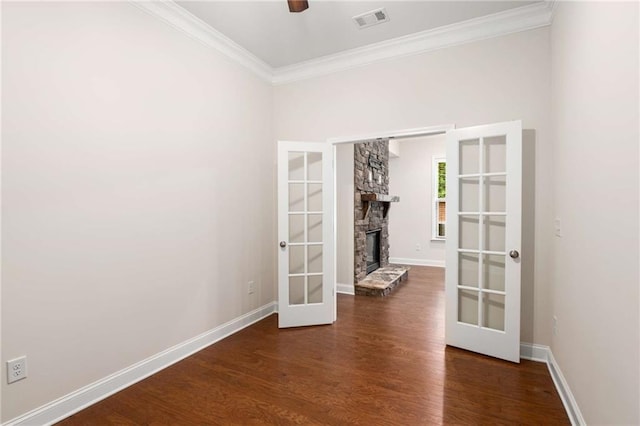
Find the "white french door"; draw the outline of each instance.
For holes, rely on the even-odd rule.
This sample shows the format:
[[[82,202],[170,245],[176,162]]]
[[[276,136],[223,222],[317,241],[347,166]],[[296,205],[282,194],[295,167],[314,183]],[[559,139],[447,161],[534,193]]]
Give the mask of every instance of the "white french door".
[[[447,152],[446,291],[446,344],[515,362],[520,361],[520,301],[521,267],[520,263],[522,195],[522,128],[520,120],[453,130],[447,132]]]
[[[335,294],[333,244],[333,145],[326,143],[296,142],[279,141],[278,146],[278,305],[279,328],[325,324],[334,323]]]

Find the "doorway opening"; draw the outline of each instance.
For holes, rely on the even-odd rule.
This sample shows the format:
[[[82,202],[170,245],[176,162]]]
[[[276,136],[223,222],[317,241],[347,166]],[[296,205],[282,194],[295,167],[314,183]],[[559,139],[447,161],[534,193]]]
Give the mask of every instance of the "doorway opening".
[[[435,145],[431,139],[437,140],[438,157],[445,156],[444,134],[455,126],[448,125],[414,130],[334,140],[334,166],[336,227],[334,233],[336,260],[336,292],[350,294],[387,295],[386,286],[395,287],[393,280],[404,281],[408,264],[419,264],[429,266],[444,266],[444,240],[432,241],[431,222],[433,210],[431,166],[433,157],[430,153],[422,160],[422,164],[414,163],[410,167],[423,169],[419,182],[410,178],[411,170],[401,171],[407,176],[398,181],[399,169],[406,169],[412,154],[398,156],[398,149],[406,143],[414,147]],[[420,224],[406,224],[402,230],[397,221],[410,204],[414,217],[422,216]],[[368,233],[381,229],[379,258],[374,261],[371,242],[374,237]],[[376,286],[376,293],[357,286]],[[412,252],[401,252],[400,247],[410,245]],[[378,288],[380,281],[386,281],[384,288]],[[405,235],[411,227],[413,235]],[[428,257],[437,251],[437,257]],[[417,244],[420,252],[414,250]],[[416,253],[424,258],[417,258]]]

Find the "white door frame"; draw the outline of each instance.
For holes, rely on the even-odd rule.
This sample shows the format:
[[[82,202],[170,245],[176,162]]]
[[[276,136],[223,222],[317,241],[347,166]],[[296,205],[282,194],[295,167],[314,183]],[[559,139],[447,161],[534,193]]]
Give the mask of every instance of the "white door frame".
[[[342,137],[336,137],[328,138],[327,143],[333,144],[333,171],[334,193],[333,214],[334,218],[333,239],[334,267],[334,286],[337,282],[337,186],[336,151],[336,145],[349,144],[353,144],[376,139],[389,138],[399,139],[429,136],[444,134],[448,131],[456,128],[455,124],[440,125],[406,129],[388,131],[384,131],[368,134],[355,135]],[[337,320],[337,302],[335,304],[334,321]]]
[[[387,131],[383,131],[374,133],[348,136],[344,137],[335,137],[327,139],[327,142],[335,145],[342,144],[355,143],[367,141],[374,139],[391,138],[399,139],[404,138],[410,138],[443,134],[450,130],[455,129],[455,124],[443,124],[445,125],[430,126],[426,127]]]

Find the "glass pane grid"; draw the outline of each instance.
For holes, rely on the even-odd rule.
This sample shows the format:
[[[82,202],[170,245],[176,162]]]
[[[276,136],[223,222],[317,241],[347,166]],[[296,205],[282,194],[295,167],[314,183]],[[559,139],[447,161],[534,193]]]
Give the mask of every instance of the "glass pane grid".
[[[497,144],[492,139],[487,146],[484,138],[472,141],[461,141],[461,152],[465,145],[472,147],[473,153],[460,154],[460,162],[465,161],[465,165],[460,164],[460,173],[458,177],[460,189],[460,199],[458,217],[459,224],[458,275],[458,321],[468,325],[500,331],[504,331],[504,318],[506,293],[504,284],[504,259],[506,259],[503,228],[505,224],[504,189],[506,178],[504,156],[495,161],[489,157]],[[502,246],[497,242],[502,240]],[[475,221],[479,224],[476,228]],[[473,243],[474,238],[478,243]]]
[[[289,172],[288,176],[289,196],[288,212],[289,218],[289,305],[304,305],[312,303],[322,303],[323,294],[323,274],[322,270],[323,252],[322,230],[323,226],[323,210],[322,152],[289,152]]]

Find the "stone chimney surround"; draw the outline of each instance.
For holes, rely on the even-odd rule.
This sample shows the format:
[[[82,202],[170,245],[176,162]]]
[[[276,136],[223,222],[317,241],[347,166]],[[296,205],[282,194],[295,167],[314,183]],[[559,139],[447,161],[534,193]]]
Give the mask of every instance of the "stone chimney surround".
[[[389,265],[389,249],[388,214],[390,203],[399,201],[399,197],[388,195],[389,181],[388,164],[389,156],[388,139],[378,139],[354,145],[354,280],[355,284],[361,281],[367,276],[366,267],[366,231],[380,229],[380,268]]]

